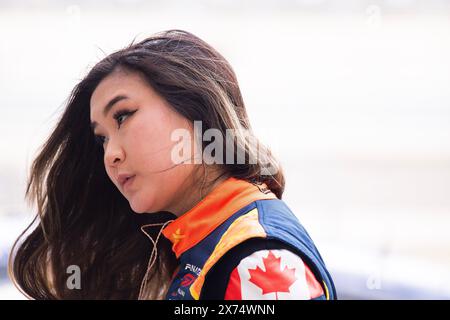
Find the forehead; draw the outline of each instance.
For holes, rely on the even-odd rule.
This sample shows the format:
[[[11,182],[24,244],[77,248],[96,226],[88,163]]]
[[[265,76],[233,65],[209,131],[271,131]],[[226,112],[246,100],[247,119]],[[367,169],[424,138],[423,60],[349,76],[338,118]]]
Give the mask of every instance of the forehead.
[[[115,71],[102,80],[95,89],[90,100],[91,131],[95,131],[95,126],[101,126],[106,127],[108,123],[112,123],[105,119],[110,119],[111,109],[121,101],[131,101],[134,107],[138,106],[152,113],[152,118],[164,119],[173,113],[167,101],[157,93],[147,81],[142,74],[137,72],[121,71]],[[105,113],[105,107],[109,105],[113,107],[108,107],[108,114]]]
[[[93,92],[90,101],[91,118],[101,117],[101,111],[106,104],[113,98],[118,95],[125,95],[131,98],[136,97],[151,89],[149,87],[138,73],[121,71],[114,71],[100,82]]]

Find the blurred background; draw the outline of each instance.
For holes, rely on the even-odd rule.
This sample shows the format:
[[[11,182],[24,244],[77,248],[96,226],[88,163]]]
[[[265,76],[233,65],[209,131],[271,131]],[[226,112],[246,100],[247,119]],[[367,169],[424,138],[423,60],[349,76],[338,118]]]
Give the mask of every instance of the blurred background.
[[[7,278],[7,259],[12,243],[35,215],[35,208],[27,206],[24,200],[25,184],[31,162],[61,113],[72,88],[94,64],[106,55],[127,45],[135,38],[141,40],[158,31],[176,28],[190,31],[210,43],[229,60],[237,75],[252,124],[256,132],[281,160],[287,179],[285,200],[312,236],[335,280],[339,299],[450,299],[450,0],[250,0],[244,1],[222,0],[185,1],[181,0],[49,1],[1,0],[0,5],[0,105],[2,120],[0,128],[0,299],[24,299]]]

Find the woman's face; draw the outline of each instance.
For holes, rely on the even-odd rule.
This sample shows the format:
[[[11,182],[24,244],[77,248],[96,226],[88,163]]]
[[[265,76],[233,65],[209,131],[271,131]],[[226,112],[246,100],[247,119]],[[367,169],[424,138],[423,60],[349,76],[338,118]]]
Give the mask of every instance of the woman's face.
[[[191,193],[190,188],[192,184],[194,169],[194,164],[175,164],[171,158],[172,147],[178,142],[171,140],[171,133],[176,129],[182,128],[188,130],[193,138],[193,131],[192,126],[187,119],[175,112],[163,98],[159,96],[145,80],[137,73],[116,70],[101,81],[94,91],[90,101],[90,121],[98,123],[94,127],[94,134],[100,136],[103,141],[105,169],[109,177],[129,202],[132,209],[137,213],[154,212],[166,210],[178,215],[183,210],[181,206],[183,199]],[[119,174],[129,174],[135,176],[123,186],[119,183]],[[104,115],[105,106],[113,106]]]

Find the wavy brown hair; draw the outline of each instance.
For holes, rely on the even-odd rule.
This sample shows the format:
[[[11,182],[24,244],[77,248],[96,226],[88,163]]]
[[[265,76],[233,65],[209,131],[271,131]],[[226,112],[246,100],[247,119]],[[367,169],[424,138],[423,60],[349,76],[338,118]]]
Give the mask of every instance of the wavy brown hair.
[[[154,35],[138,43],[134,43],[106,57],[96,64],[72,91],[65,109],[50,136],[40,149],[31,166],[25,195],[29,203],[36,204],[37,214],[35,219],[17,239],[11,251],[9,272],[12,279],[24,294],[35,299],[138,299],[140,285],[147,272],[148,283],[146,297],[150,299],[163,299],[172,275],[178,263],[171,249],[171,243],[162,236],[158,243],[158,253],[153,269],[147,270],[147,265],[152,245],[139,229],[143,224],[164,222],[177,217],[168,212],[137,214],[131,210],[129,203],[110,180],[105,171],[102,147],[97,144],[90,128],[90,98],[97,85],[107,76],[118,68],[140,73],[152,88],[177,112],[191,121],[202,121],[202,131],[216,127],[225,137],[226,129],[233,129],[237,133],[232,150],[244,150],[246,157],[259,153],[258,162],[223,164],[223,174],[255,183],[264,182],[281,199],[284,188],[284,179],[280,166],[267,148],[259,143],[257,151],[255,145],[247,142],[248,132],[254,138],[236,77],[231,67],[224,57],[202,40],[188,32],[180,30],[169,30]],[[68,276],[67,267],[77,265],[81,271],[81,289],[69,289],[66,284]],[[267,164],[276,169],[270,173],[262,173]],[[156,228],[148,230],[153,239],[160,230]]]

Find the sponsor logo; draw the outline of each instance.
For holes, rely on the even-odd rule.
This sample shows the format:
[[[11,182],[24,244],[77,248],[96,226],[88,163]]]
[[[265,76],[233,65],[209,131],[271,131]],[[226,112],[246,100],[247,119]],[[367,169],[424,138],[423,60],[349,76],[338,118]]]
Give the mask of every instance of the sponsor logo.
[[[182,278],[180,284],[182,287],[186,287],[191,285],[194,282],[195,278],[193,274],[187,273],[189,274],[185,274]]]
[[[189,270],[196,274],[198,277],[202,269],[200,267],[190,264],[186,264],[184,271],[185,270]]]

